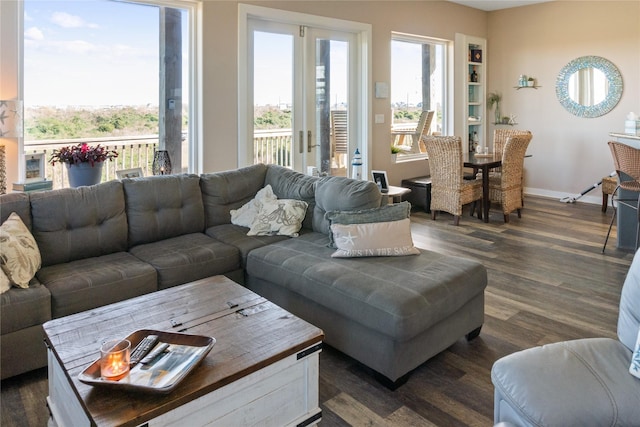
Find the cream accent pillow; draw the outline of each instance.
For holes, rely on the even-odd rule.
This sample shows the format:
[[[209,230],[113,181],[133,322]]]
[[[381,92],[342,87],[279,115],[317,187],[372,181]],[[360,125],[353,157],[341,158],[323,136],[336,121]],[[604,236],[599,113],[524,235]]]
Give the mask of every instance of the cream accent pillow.
[[[307,202],[291,199],[280,199],[278,200],[267,200],[263,201],[258,214],[255,218],[247,235],[284,235],[293,237],[297,237],[303,221],[306,215],[306,211],[308,206]]]
[[[232,224],[250,228],[255,218],[259,211],[263,201],[268,200],[272,201],[277,199],[276,195],[274,194],[271,186],[267,185],[256,193],[255,197],[238,209],[230,211]]]
[[[41,266],[41,256],[35,240],[30,232],[17,214],[14,211],[0,227],[0,266],[13,285],[23,288],[28,288],[29,283]]]
[[[0,269],[0,294],[1,294],[7,291],[11,288],[11,284],[9,280],[9,279],[1,268]]]
[[[411,235],[410,219],[385,222],[344,225],[340,224],[331,224],[331,230],[338,250],[332,254],[332,257],[360,257],[416,255],[420,253],[413,243]]]

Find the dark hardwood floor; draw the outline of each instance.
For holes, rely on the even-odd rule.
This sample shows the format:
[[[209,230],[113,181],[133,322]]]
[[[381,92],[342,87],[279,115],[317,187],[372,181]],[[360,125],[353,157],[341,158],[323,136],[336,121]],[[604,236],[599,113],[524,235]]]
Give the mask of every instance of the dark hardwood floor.
[[[485,323],[480,336],[470,343],[461,338],[456,344],[416,369],[406,384],[391,392],[374,380],[368,369],[332,348],[325,348],[321,354],[320,395],[323,411],[321,426],[490,426],[493,422],[493,388],[490,378],[491,365],[500,357],[529,347],[562,340],[601,336],[615,338],[620,290],[633,255],[616,249],[614,234],[605,255],[601,250],[611,213],[601,214],[600,206],[581,203],[567,204],[551,199],[528,196],[521,220],[513,213],[509,224],[504,224],[501,213],[492,211],[490,223],[486,224],[465,213],[458,227],[453,226],[451,215],[440,214],[435,222],[421,210],[413,210],[412,219],[414,242],[419,247],[448,254],[477,259],[488,268],[489,285],[486,290]],[[0,384],[1,412],[0,425],[5,426],[45,426],[48,418],[45,400],[47,393],[46,368],[4,381]]]

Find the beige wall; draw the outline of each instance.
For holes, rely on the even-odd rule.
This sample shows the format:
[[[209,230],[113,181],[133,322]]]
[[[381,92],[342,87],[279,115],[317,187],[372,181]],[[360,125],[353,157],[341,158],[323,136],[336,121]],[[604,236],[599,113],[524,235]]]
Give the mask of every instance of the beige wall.
[[[352,1],[250,1],[246,3],[290,11],[372,24],[372,82],[390,82],[390,39],[393,31],[453,40],[456,32],[482,37],[487,37],[487,13],[444,1]],[[237,1],[224,2],[209,0],[204,2],[204,88],[203,92],[204,112],[204,171],[214,171],[234,168],[237,164],[237,27]],[[385,124],[374,124],[372,128],[372,168],[387,170],[391,184],[400,184],[401,179],[428,174],[428,165],[426,161],[397,164],[392,164],[389,151],[390,141],[390,99],[375,99],[372,94],[372,114],[385,114]]]
[[[518,128],[531,130],[534,136],[528,152],[534,155],[525,161],[527,192],[557,197],[576,194],[598,181],[614,169],[607,143],[609,132],[623,132],[625,115],[632,111],[640,114],[640,1],[556,1],[531,6],[495,11],[488,14],[489,90],[503,93],[502,113],[517,115]],[[622,73],[624,88],[620,102],[611,112],[598,118],[579,118],[567,112],[558,102],[555,93],[556,78],[560,70],[571,60],[586,55],[602,56],[615,64]],[[529,89],[517,90],[513,88],[520,74],[533,75],[542,87],[536,90]],[[583,200],[599,203],[602,195],[599,189],[589,193]]]

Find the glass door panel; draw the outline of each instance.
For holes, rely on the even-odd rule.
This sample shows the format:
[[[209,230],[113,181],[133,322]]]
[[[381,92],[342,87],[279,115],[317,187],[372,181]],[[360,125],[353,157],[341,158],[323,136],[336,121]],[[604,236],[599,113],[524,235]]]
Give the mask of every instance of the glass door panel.
[[[322,173],[334,176],[347,176],[349,152],[349,95],[349,42],[341,40],[334,40],[324,37],[315,37],[315,55],[314,74],[315,98],[314,102],[315,122],[315,145],[317,149],[312,152],[308,160],[310,164],[314,164]]]
[[[253,163],[277,164],[289,168],[294,167],[293,148],[294,136],[293,132],[294,100],[294,58],[295,36],[290,32],[295,29],[285,26],[278,26],[279,31],[289,31],[289,33],[260,31],[253,31]]]

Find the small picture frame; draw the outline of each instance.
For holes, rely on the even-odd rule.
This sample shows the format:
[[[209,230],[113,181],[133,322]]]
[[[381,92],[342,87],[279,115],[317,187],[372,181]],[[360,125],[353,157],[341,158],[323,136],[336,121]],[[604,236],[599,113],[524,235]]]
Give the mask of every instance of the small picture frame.
[[[29,183],[34,182],[44,181],[46,177],[45,176],[45,153],[37,153],[35,154],[25,154],[25,182]]]
[[[382,171],[372,170],[372,176],[373,182],[377,184],[380,189],[382,193],[387,193],[389,188],[388,185],[388,180],[386,171]]]
[[[117,179],[130,178],[134,178],[143,177],[144,175],[142,169],[143,168],[138,167],[136,168],[118,170],[116,171],[116,175]]]

